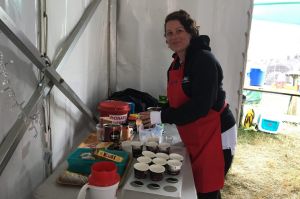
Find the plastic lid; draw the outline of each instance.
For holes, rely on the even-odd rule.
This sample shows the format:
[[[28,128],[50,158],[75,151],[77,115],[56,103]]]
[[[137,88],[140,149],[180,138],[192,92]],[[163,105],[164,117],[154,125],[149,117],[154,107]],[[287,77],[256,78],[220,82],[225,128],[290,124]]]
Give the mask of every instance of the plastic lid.
[[[115,163],[108,161],[103,161],[101,162],[93,163],[91,171],[92,170],[90,177],[89,175],[89,180],[88,180],[90,185],[98,186],[103,187],[114,185],[120,181],[120,177],[118,173],[117,172],[117,167]]]
[[[107,101],[100,102],[98,106],[98,109],[104,110],[125,111],[129,111],[130,109],[130,107],[128,103],[127,102],[112,100],[105,100]]]

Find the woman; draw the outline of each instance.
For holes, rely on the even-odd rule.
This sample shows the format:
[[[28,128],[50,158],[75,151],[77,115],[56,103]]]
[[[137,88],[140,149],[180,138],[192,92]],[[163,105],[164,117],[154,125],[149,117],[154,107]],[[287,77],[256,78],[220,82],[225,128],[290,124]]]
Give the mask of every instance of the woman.
[[[157,123],[172,123],[176,124],[181,138],[187,149],[191,158],[193,173],[198,198],[221,199],[220,190],[224,184],[224,177],[231,165],[236,143],[236,129],[235,120],[225,100],[225,92],[222,87],[223,73],[220,65],[210,50],[209,44],[210,40],[208,36],[199,36],[198,29],[195,22],[185,10],[180,10],[172,13],[166,17],[164,26],[166,42],[169,48],[174,52],[173,57],[173,61],[168,71],[168,79],[167,94],[169,102],[169,107],[159,112],[146,112],[140,113],[140,117],[145,127]]]

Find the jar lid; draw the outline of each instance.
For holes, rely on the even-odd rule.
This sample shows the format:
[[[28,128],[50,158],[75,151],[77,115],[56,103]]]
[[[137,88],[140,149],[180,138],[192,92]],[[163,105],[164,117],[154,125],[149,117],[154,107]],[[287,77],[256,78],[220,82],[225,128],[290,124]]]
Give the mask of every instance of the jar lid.
[[[105,100],[107,101],[100,102],[98,106],[98,109],[105,110],[111,110],[118,111],[116,110],[125,111],[129,111],[130,109],[130,107],[128,103],[126,102],[114,100]]]

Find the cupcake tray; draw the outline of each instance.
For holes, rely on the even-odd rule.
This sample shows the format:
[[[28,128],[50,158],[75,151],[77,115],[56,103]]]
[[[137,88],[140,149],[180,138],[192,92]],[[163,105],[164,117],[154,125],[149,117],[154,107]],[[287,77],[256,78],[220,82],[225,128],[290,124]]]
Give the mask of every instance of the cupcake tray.
[[[133,168],[133,163],[128,174],[128,177],[121,191],[121,199],[143,198],[144,199],[181,199],[182,194],[182,190],[183,172],[187,169],[191,169],[187,167],[186,161],[189,161],[188,155],[184,147],[171,146],[171,153],[177,153],[183,155],[184,158],[180,173],[177,175],[170,175],[164,172],[164,178],[160,181],[152,181],[150,178],[149,173],[146,179],[139,179],[135,178]],[[134,163],[136,162],[136,158],[133,162]]]

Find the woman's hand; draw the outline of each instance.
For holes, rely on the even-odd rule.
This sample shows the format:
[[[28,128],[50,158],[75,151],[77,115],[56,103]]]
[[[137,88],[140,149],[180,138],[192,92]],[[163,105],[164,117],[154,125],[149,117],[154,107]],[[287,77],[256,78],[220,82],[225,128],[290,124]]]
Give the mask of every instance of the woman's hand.
[[[146,112],[140,112],[139,115],[139,119],[142,121],[144,128],[148,128],[151,127],[150,111]]]

